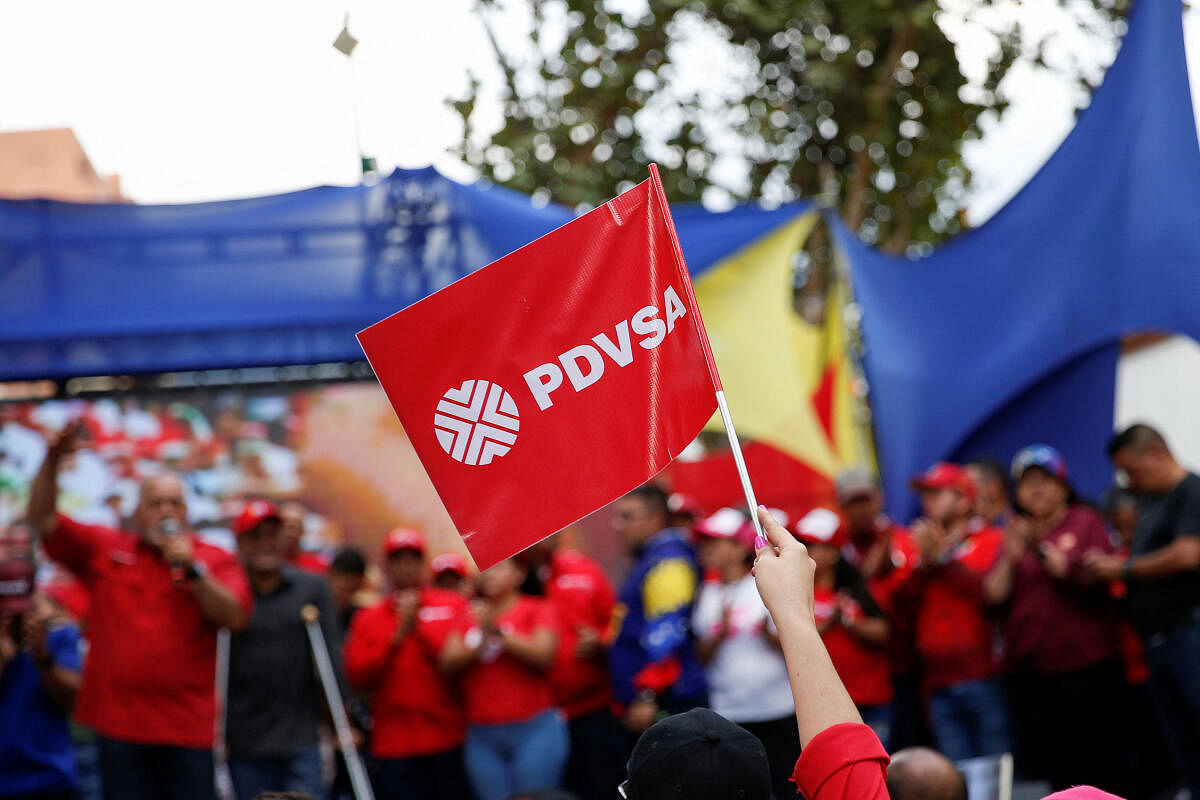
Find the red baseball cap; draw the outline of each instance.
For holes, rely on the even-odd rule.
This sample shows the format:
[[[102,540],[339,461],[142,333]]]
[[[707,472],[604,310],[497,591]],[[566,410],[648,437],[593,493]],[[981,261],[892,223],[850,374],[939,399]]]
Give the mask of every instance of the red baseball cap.
[[[733,540],[747,548],[754,550],[755,530],[753,524],[743,513],[735,509],[726,507],[720,509],[712,515],[704,518],[694,524],[693,529],[697,536]]]
[[[232,529],[236,536],[240,537],[250,532],[265,520],[269,519],[280,520],[278,509],[272,502],[261,499],[254,499],[247,502],[233,522]]]
[[[426,548],[425,538],[421,532],[412,528],[398,527],[388,533],[384,545],[384,556],[389,558],[398,552],[404,550],[410,550],[424,555]]]
[[[442,553],[432,559],[431,564],[431,571],[435,576],[447,572],[451,572],[456,574],[461,577],[467,577],[468,573],[467,565],[465,559],[457,553]]]
[[[834,547],[840,547],[842,522],[840,515],[831,509],[818,507],[813,509],[795,522],[790,529],[796,539],[806,544],[830,545]]]
[[[910,484],[914,489],[923,490],[955,489],[969,499],[974,500],[976,493],[976,487],[968,472],[962,467],[952,463],[940,462],[930,467],[926,472],[911,479]]]

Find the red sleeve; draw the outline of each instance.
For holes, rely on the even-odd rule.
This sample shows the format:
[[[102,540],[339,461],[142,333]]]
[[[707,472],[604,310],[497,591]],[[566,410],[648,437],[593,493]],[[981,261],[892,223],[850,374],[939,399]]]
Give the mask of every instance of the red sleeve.
[[[889,758],[878,738],[868,726],[856,723],[843,723],[824,730],[810,741],[797,760],[792,777],[802,795],[810,800],[888,800],[886,777]]]
[[[351,687],[361,690],[370,690],[377,684],[393,650],[393,641],[397,623],[394,615],[385,615],[379,605],[359,612],[352,619],[345,641],[343,655],[346,678]]]
[[[253,609],[253,597],[245,571],[237,558],[216,547],[204,547],[198,549],[196,556],[209,568],[214,579],[228,589],[235,595],[248,623]]]
[[[101,526],[82,524],[59,512],[56,516],[57,521],[54,533],[43,540],[43,547],[50,558],[61,564],[83,582],[88,583],[95,577],[93,565],[98,554],[118,541],[121,535],[114,530]]]

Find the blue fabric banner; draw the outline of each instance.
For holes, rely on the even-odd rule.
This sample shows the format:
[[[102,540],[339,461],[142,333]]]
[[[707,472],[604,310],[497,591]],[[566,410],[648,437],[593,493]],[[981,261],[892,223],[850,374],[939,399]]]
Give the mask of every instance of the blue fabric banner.
[[[361,360],[354,333],[574,218],[570,210],[557,206],[535,207],[527,197],[501,187],[457,184],[428,169],[396,172],[377,183],[354,187],[324,187],[278,196],[176,206],[82,205],[46,201],[0,202],[0,379],[154,372],[187,369]],[[720,214],[687,207],[679,210],[679,232],[693,269],[698,271],[808,207],[803,203],[768,211],[750,205]]]
[[[994,454],[1003,459],[1039,437],[1061,448],[1086,492],[1097,492],[1111,475],[1102,451],[1112,428],[1114,378],[1106,373],[1116,342],[1125,334],[1147,330],[1175,331],[1200,339],[1200,159],[1183,46],[1180,2],[1136,2],[1120,53],[1069,137],[1027,186],[986,224],[916,262],[886,256],[864,245],[838,224],[838,237],[851,265],[857,299],[862,304],[868,374],[879,455],[892,509],[904,517],[916,507],[906,481],[935,460],[970,454],[971,435],[1007,409],[1019,409],[1021,420],[1056,423],[1021,427],[998,419],[985,438]],[[1096,353],[1088,369],[1072,366]]]

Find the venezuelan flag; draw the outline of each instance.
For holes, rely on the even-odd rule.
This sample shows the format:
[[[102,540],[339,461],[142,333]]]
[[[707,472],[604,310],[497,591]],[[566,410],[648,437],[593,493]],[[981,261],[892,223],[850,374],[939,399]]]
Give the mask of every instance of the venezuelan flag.
[[[792,486],[790,491],[814,501],[831,498],[832,482],[840,470],[854,463],[874,467],[869,428],[857,420],[852,383],[855,374],[847,354],[847,336],[842,313],[849,292],[839,278],[831,288],[824,323],[818,326],[806,323],[793,309],[793,260],[820,218],[817,211],[809,209],[693,275],[694,288],[739,436],[757,443],[746,447],[748,467],[757,487],[756,460],[790,482],[803,482],[805,475],[824,486]],[[757,449],[766,444],[800,463],[805,469],[780,471],[780,462]],[[723,431],[719,416],[713,417],[706,430]],[[692,473],[688,466],[674,472],[677,480]],[[772,491],[765,485],[762,499],[767,502]]]

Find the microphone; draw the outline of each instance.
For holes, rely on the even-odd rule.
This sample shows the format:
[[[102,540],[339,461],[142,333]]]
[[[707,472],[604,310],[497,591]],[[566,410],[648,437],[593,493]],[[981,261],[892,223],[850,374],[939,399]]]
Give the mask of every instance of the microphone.
[[[173,537],[181,534],[181,526],[178,520],[171,518],[167,518],[159,526],[160,533],[167,537]],[[182,586],[184,583],[185,575],[183,565],[179,562],[174,560],[170,562],[169,566],[172,583],[177,586]]]

